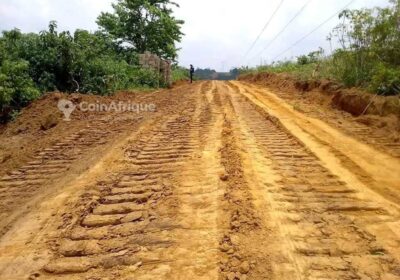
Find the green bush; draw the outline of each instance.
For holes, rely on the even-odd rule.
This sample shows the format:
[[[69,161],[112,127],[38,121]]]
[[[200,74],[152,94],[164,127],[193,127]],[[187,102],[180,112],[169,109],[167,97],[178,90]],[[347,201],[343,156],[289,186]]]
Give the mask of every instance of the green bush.
[[[111,37],[101,32],[90,33],[84,30],[78,30],[72,35],[68,32],[57,33],[57,26],[55,22],[50,22],[49,29],[38,34],[31,33],[25,34],[16,29],[9,31],[4,31],[0,37],[0,108],[2,116],[11,114],[12,110],[21,108],[39,96],[41,92],[56,91],[90,93],[105,95],[111,94],[117,90],[136,88],[150,88],[160,86],[160,78],[158,74],[146,69],[141,69],[138,65],[138,56],[134,50],[118,46]]]
[[[372,72],[372,77],[370,85],[371,90],[383,95],[394,95],[400,93],[400,68],[395,68],[382,64],[378,64]]]
[[[289,73],[302,80],[309,80],[315,78],[323,78],[336,81],[348,87],[358,86],[383,95],[392,95],[400,93],[400,34],[399,29],[400,5],[398,1],[390,1],[393,5],[387,8],[381,8],[354,10],[345,10],[339,16],[342,23],[335,27],[328,39],[336,38],[341,47],[337,49],[329,57],[323,57],[321,50],[305,55],[299,56],[296,61],[283,61],[251,69],[244,69],[246,73],[264,71],[282,73]]]
[[[183,67],[178,66],[174,65],[172,69],[172,81],[175,82],[183,80],[188,80],[189,78],[189,70]]]
[[[131,83],[131,88],[133,84],[134,85],[147,88],[152,88],[160,86],[166,86],[162,84],[160,84],[160,76],[152,70],[140,68],[134,68],[131,73],[132,82]]]
[[[14,61],[4,60],[0,67],[0,103],[1,119],[4,120],[12,110],[17,110],[24,106],[36,98],[41,94],[34,84],[28,73],[29,66],[28,62],[22,60]]]
[[[79,79],[82,85],[79,89],[79,91],[105,95],[114,92],[119,89],[124,88],[127,80],[127,74],[126,74],[128,66],[126,62],[116,62],[108,58],[98,58],[87,62],[81,72]]]
[[[240,74],[259,73],[265,72],[276,73],[286,73],[290,74],[296,78],[300,80],[308,80],[312,78],[312,74],[317,66],[317,63],[311,63],[307,58],[307,64],[301,64],[305,61],[300,61],[295,62],[291,61],[279,61],[269,65],[260,66],[253,69],[240,69]]]
[[[84,69],[82,69],[81,80],[83,87],[79,89],[82,92],[86,92],[104,95],[111,94],[117,90],[137,88],[156,88],[159,84],[159,76],[153,71],[130,65],[125,61],[118,61],[108,58],[99,58],[91,61],[86,64]]]
[[[19,109],[32,100],[38,97],[40,92],[54,91],[90,93],[108,95],[118,90],[136,88],[148,88],[162,86],[159,73],[145,69],[139,68],[138,54],[147,51],[155,53],[160,57],[174,60],[177,56],[176,42],[181,40],[182,35],[181,28],[183,21],[176,19],[173,14],[174,10],[170,7],[178,5],[168,0],[153,1],[139,0],[119,0],[111,5],[114,9],[114,13],[103,13],[97,18],[100,30],[93,33],[85,30],[76,30],[73,34],[68,31],[58,32],[56,22],[50,22],[47,30],[42,31],[37,34],[33,33],[24,34],[18,29],[3,31],[0,37],[0,104],[1,116],[17,115],[11,110]]]

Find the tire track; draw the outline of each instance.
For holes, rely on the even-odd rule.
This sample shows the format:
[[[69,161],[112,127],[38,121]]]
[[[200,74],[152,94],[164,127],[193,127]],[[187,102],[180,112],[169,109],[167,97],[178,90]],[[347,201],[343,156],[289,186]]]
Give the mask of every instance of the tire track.
[[[366,143],[370,144],[396,158],[400,158],[400,145],[399,140],[388,138],[385,132],[372,128],[365,124],[354,121],[354,119],[350,119],[350,114],[342,111],[334,111],[330,112],[325,110],[322,114],[315,110],[315,103],[304,100],[299,100],[299,97],[295,97],[296,93],[290,92],[286,92],[279,90],[270,90],[276,95],[282,98],[282,99],[294,102],[293,104],[300,102],[301,106],[306,108],[306,110],[309,114],[322,119],[335,127],[338,127],[349,135],[357,138]],[[262,93],[256,86],[246,83],[253,90]],[[359,120],[362,121],[369,121],[367,120]]]
[[[223,207],[224,213],[224,220],[223,224],[226,225],[220,243],[221,260],[220,261],[220,275],[219,279],[271,279],[271,269],[268,250],[265,250],[268,239],[270,227],[261,219],[262,216],[261,209],[257,207],[257,199],[251,191],[250,181],[246,177],[247,167],[243,161],[243,143],[236,133],[238,122],[229,95],[229,89],[224,85],[219,84],[218,91],[221,95],[222,102],[224,109],[224,125],[222,133],[221,163],[225,170],[220,178],[226,182]]]
[[[199,151],[201,144],[206,148],[208,140],[202,135],[210,130],[213,123],[210,108],[203,94],[199,95],[201,91],[206,90],[207,84],[202,84],[198,90],[186,97],[185,106],[179,115],[167,116],[165,120],[142,136],[139,141],[128,147],[122,162],[124,168],[108,181],[102,182],[96,186],[95,195],[88,193],[88,197],[82,197],[82,204],[75,220],[66,225],[65,234],[61,242],[54,244],[54,257],[43,269],[44,279],[79,279],[86,278],[95,279],[109,277],[116,279],[124,279],[134,272],[139,278],[154,277],[158,278],[181,279],[187,274],[198,275],[201,268],[203,275],[210,275],[210,262],[205,262],[205,268],[201,264],[187,263],[187,254],[182,254],[182,250],[199,250],[192,253],[208,261],[209,244],[199,241],[187,242],[190,236],[204,236],[205,231],[187,223],[190,218],[194,224],[199,220],[204,222],[204,218],[210,216],[208,207],[215,208],[217,198],[213,196],[207,197],[207,188],[213,187],[213,179],[208,179],[198,172],[204,167],[198,159],[192,159]],[[198,208],[191,203],[199,197],[213,204]],[[193,189],[199,182],[203,183],[203,193],[196,194]],[[194,197],[189,200],[184,190],[192,189]],[[197,215],[188,217],[188,211]],[[199,221],[198,227],[203,224]]]
[[[199,129],[194,130],[193,137],[196,141],[196,153],[182,167],[174,182],[176,186],[176,195],[179,205],[177,219],[180,227],[174,230],[173,234],[179,245],[169,254],[175,257],[170,267],[170,272],[164,276],[154,275],[154,278],[171,279],[217,279],[219,273],[217,264],[219,260],[218,249],[218,243],[221,232],[220,228],[221,204],[223,197],[223,189],[219,177],[221,171],[220,160],[218,153],[221,146],[220,132],[222,128],[222,114],[220,101],[215,93],[215,82],[206,82],[200,90],[197,108],[194,114],[194,121],[199,124]]]
[[[20,230],[25,232],[10,242],[5,238],[1,246],[5,252],[7,247],[14,252],[3,254],[2,276],[13,280],[24,274],[30,279],[90,280],[105,279],[222,279],[235,280],[258,279],[395,279],[400,277],[399,253],[395,250],[400,242],[387,232],[387,223],[399,221],[390,207],[382,204],[379,199],[359,194],[360,188],[349,185],[347,179],[325,164],[310,149],[281,124],[280,120],[269,115],[231,84],[213,81],[197,83],[174,95],[162,97],[169,103],[163,112],[115,147],[115,155],[104,157],[92,174],[84,173],[80,179],[70,183],[61,200],[47,198],[50,205],[57,205],[53,210],[39,209],[49,215],[55,210],[59,212],[32,236],[29,225]],[[16,184],[3,185],[4,195],[0,203],[12,197],[13,187],[18,196],[16,204],[43,191],[44,186],[57,187],[53,181],[72,170],[83,152],[112,139],[111,134],[124,133],[135,121],[105,120],[94,121],[90,126],[59,143],[38,153],[36,160],[7,176],[16,176],[2,181]],[[29,193],[29,182],[43,179]],[[14,256],[26,243],[29,248]],[[381,227],[382,232],[370,231]],[[68,204],[58,209],[65,200]],[[79,195],[72,193],[80,188]],[[110,170],[104,170],[109,162]]]
[[[163,205],[164,211],[160,211],[161,205],[173,192],[173,187],[168,183],[168,179],[188,155],[193,152],[194,147],[189,143],[190,139],[184,136],[188,131],[187,126],[190,121],[190,117],[182,116],[166,121],[163,126],[150,132],[154,136],[147,140],[142,147],[135,147],[136,153],[128,153],[125,163],[129,165],[123,174],[118,174],[118,179],[110,183],[111,187],[100,188],[100,197],[88,205],[84,212],[84,216],[78,221],[70,232],[69,240],[65,241],[69,247],[62,244],[57,253],[61,256],[53,260],[44,268],[46,272],[55,274],[74,273],[83,273],[91,269],[103,270],[123,266],[142,265],[170,261],[166,259],[160,260],[156,251],[172,244],[172,240],[165,236],[152,232],[158,229],[168,230],[177,226],[171,217],[171,206]],[[140,258],[140,253],[145,245],[146,249],[145,255],[154,257],[147,259]],[[90,249],[93,245],[96,249]]]
[[[265,114],[260,113],[243,97],[236,93],[233,97],[233,104],[244,125],[255,139],[257,144],[255,148],[264,153],[264,157],[272,162],[272,169],[281,178],[272,184],[265,177],[265,190],[270,194],[271,204],[281,228],[281,234],[285,241],[291,244],[292,250],[291,255],[297,269],[297,275],[302,279],[382,279],[382,277],[399,277],[399,264],[395,259],[380,243],[377,238],[366,230],[365,223],[376,223],[380,221],[394,219],[385,210],[383,206],[368,200],[363,200],[358,197],[356,192],[325,168],[318,158],[314,155],[299,141],[280,125],[279,120]],[[363,220],[363,224],[359,223],[359,219]]]
[[[271,115],[281,118],[282,123],[308,145],[314,152],[323,156],[322,160],[326,164],[339,175],[343,172],[343,177],[350,185],[364,185],[358,188],[358,191],[368,197],[382,196],[381,200],[387,200],[383,203],[394,203],[394,207],[400,203],[400,195],[397,187],[400,182],[400,178],[397,171],[399,164],[399,160],[378,151],[372,147],[342,133],[318,119],[308,117],[294,110],[287,104],[266,92],[262,95],[256,92],[248,91],[248,87],[243,87],[240,83],[232,82],[240,93],[257,105],[256,109],[262,113],[264,111],[271,112]],[[340,164],[334,162],[338,159],[340,160]]]
[[[93,121],[83,128],[57,143],[36,153],[30,162],[16,170],[10,172],[6,175],[0,178],[0,204],[2,224],[3,228],[0,233],[3,234],[7,231],[10,224],[21,215],[21,213],[11,214],[15,209],[19,210],[34,197],[38,194],[43,194],[44,191],[51,191],[49,182],[59,178],[70,170],[83,154],[87,154],[89,150],[95,147],[106,144],[126,130],[126,126],[136,125],[138,120],[129,118],[124,120],[118,119],[119,121],[103,119]]]

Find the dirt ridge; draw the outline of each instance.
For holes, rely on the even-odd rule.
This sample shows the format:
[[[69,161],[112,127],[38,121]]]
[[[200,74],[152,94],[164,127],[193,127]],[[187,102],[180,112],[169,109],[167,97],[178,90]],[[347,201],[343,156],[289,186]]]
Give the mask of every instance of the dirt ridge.
[[[299,80],[288,74],[266,73],[259,73],[255,74],[248,74],[239,76],[238,80],[250,82],[257,84],[276,88],[280,90],[290,91],[295,94],[299,93],[318,92],[330,98],[330,103],[333,107],[344,111],[350,113],[355,116],[366,115],[376,115],[383,116],[394,115],[400,118],[400,96],[390,96],[386,97],[382,96],[378,96],[357,88],[347,89],[340,85],[332,81],[326,80],[319,80],[305,81]]]

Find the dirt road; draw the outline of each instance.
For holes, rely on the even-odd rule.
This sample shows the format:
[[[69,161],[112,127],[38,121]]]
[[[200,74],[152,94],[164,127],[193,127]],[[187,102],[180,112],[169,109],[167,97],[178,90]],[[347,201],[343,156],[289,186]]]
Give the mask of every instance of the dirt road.
[[[245,83],[208,81],[148,95],[147,101],[155,101],[159,109],[155,113],[133,118],[126,113],[122,116],[108,116],[90,121],[87,126],[76,131],[71,128],[71,134],[38,151],[32,161],[10,170],[0,180],[1,233],[0,246],[0,279],[231,279],[400,279],[400,160],[328,124],[323,120],[306,116],[266,89]]]

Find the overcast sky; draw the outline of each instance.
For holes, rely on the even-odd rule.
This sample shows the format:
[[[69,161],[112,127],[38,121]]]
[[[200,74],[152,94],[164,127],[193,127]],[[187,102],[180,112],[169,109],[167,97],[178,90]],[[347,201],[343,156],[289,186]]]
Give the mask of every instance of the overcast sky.
[[[248,0],[244,1],[232,0],[174,0],[181,5],[176,11],[176,17],[186,21],[182,31],[186,34],[179,46],[181,50],[179,54],[179,65],[186,66],[192,64],[196,67],[204,68],[209,67],[221,71],[228,71],[231,67],[250,64],[251,65],[260,64],[261,61],[270,61],[331,16],[348,4],[351,0],[311,0],[307,7],[276,41],[266,51],[259,55],[260,52],[279,31],[286,25],[308,0],[285,0],[277,13],[249,55],[244,56],[278,5],[282,0]],[[25,32],[37,32],[47,28],[49,20],[56,20],[60,30],[74,30],[78,28],[88,29],[93,31],[97,29],[96,19],[101,11],[111,11],[112,0],[0,0],[0,30],[8,30],[16,27]],[[289,58],[315,50],[320,46],[329,52],[330,46],[326,39],[329,32],[338,22],[337,16],[292,49],[281,55],[278,59]],[[381,6],[388,6],[388,0],[355,0],[348,8],[355,8]]]

